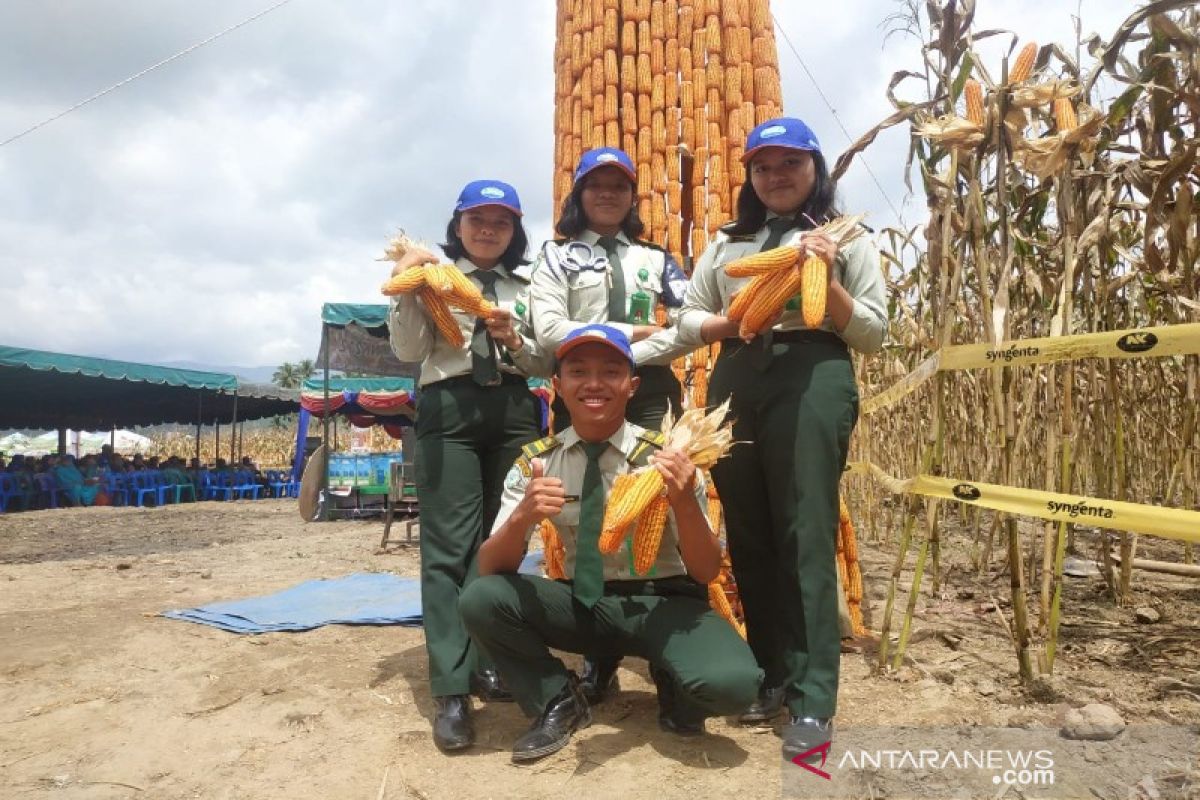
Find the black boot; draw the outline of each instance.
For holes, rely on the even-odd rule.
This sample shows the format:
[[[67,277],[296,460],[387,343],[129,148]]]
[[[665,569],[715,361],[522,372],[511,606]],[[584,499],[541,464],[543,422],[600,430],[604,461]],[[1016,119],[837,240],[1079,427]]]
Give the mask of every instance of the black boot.
[[[588,704],[582,693],[578,679],[572,672],[564,689],[548,703],[542,713],[534,722],[528,731],[519,738],[513,748],[512,761],[516,763],[531,762],[562,749],[570,740],[572,733],[591,724],[592,718]]]
[[[471,716],[471,708],[469,695],[449,695],[434,698],[436,712],[433,724],[433,739],[438,748],[444,752],[450,752],[464,749],[474,744],[474,732]]]
[[[760,689],[758,699],[737,719],[741,725],[759,725],[768,722],[780,714],[784,706],[785,693],[782,687]]]
[[[805,762],[823,762],[826,755],[819,751],[813,752],[814,748],[818,748],[831,742],[833,735],[833,724],[830,718],[791,717],[790,722],[782,728],[782,756],[790,761],[803,754]]]
[[[657,688],[659,707],[658,723],[661,730],[681,736],[699,736],[705,732],[704,720],[706,715],[696,709],[681,701],[674,679],[667,670],[651,666],[651,676]]]
[[[590,705],[596,705],[602,702],[612,693],[616,692],[619,688],[617,669],[621,661],[621,656],[585,656],[583,667],[583,674],[580,681],[584,697]]]
[[[504,684],[496,669],[488,668],[472,673],[470,677],[470,689],[472,694],[486,702],[513,702],[513,696]]]

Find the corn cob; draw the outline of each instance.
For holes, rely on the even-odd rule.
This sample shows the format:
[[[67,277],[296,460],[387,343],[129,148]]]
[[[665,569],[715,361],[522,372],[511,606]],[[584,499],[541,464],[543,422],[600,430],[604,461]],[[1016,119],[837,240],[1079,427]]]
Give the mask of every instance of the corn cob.
[[[802,286],[800,273],[793,268],[768,275],[756,293],[740,322],[739,334],[744,337],[756,334],[768,326],[774,317],[783,307],[787,300],[797,292]]]
[[[621,29],[621,54],[627,56],[636,55],[637,51],[637,30],[636,23],[626,17]]]
[[[621,131],[619,123],[615,119],[605,123],[604,144],[608,147],[620,147],[621,141]]]
[[[545,519],[540,523],[539,531],[543,545],[545,569],[548,578],[554,580],[565,579],[564,563],[565,557],[565,549],[560,539],[556,526],[549,519]]]
[[[710,56],[719,56],[722,50],[722,45],[721,28],[719,16],[715,13],[707,16],[705,31],[705,47]]]
[[[801,310],[804,323],[807,327],[814,328],[818,327],[824,319],[826,312],[828,281],[828,267],[825,261],[818,256],[810,254],[804,262],[800,271],[802,292]]]
[[[629,530],[627,525],[625,528],[609,530],[603,529],[598,543],[598,547],[601,553],[610,554],[616,553]],[[629,489],[638,476],[634,473],[627,473],[616,476],[606,506],[612,506],[617,498],[627,496]]]
[[[638,49],[638,53],[649,55],[653,38],[651,35],[650,25],[649,21],[640,21],[638,24],[638,36],[637,41]]]
[[[445,301],[434,289],[427,286],[417,291],[418,295],[424,304],[428,314],[441,336],[453,347],[460,347],[464,344],[465,340],[457,322]]]
[[[664,71],[674,83],[679,72],[679,45],[676,39],[671,38],[666,40],[664,47]]]
[[[606,505],[600,540],[601,553],[615,552],[616,547],[606,551],[605,544],[609,543],[618,546],[627,529],[631,524],[664,489],[663,475],[655,468],[647,468],[635,473],[635,479],[627,485],[625,491],[619,492],[615,483]]]
[[[609,9],[604,12],[603,24],[604,36],[603,42],[606,50],[611,51],[615,51],[618,45],[618,36],[619,32],[618,17],[617,9]]]
[[[708,584],[709,602],[714,611],[732,626],[742,638],[746,637],[745,627],[737,618],[722,585],[718,580]]]
[[[737,322],[741,321],[757,295],[767,281],[777,273],[773,272],[757,276],[738,291],[733,297],[726,315],[729,320]]]
[[[752,63],[756,68],[763,67],[778,68],[777,53],[773,38],[769,38],[766,36],[756,36],[752,42]]]
[[[967,79],[964,88],[964,92],[967,120],[981,127],[985,124],[985,117],[981,87],[977,80]]]
[[[738,259],[724,266],[724,270],[729,277],[746,277],[760,275],[794,266],[799,258],[800,250],[792,246],[783,246],[764,251]]]
[[[1072,130],[1079,126],[1075,110],[1069,98],[1057,98],[1054,102],[1054,113],[1058,130],[1064,133]]]
[[[652,92],[653,86],[653,73],[651,69],[650,58],[648,53],[639,53],[637,57],[637,91],[641,94],[648,95]]]
[[[669,502],[665,496],[659,496],[653,499],[646,511],[639,516],[632,541],[633,553],[633,569],[636,574],[643,575],[647,573],[657,560],[669,508]]]
[[[456,265],[438,265],[426,270],[426,283],[441,295],[446,302],[476,316],[485,316],[496,307],[484,298],[480,290]]]
[[[1015,84],[1020,83],[1031,77],[1037,53],[1037,46],[1035,42],[1028,42],[1019,53],[1009,74],[1009,82]]]
[[[399,274],[391,277],[381,288],[382,295],[393,296],[401,294],[411,293],[426,285],[425,277],[423,268],[410,268]]]

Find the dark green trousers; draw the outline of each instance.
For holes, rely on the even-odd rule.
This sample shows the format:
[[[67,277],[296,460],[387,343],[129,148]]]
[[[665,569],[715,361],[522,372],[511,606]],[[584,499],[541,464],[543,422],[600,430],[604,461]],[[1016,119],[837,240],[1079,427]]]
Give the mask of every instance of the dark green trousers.
[[[669,366],[642,366],[635,371],[641,382],[638,389],[628,403],[625,416],[626,420],[647,429],[658,431],[669,407],[674,417],[678,418],[682,409],[682,386]],[[555,434],[565,430],[571,423],[569,411],[561,399],[556,395],[552,405],[554,416],[553,427]]]
[[[423,617],[432,696],[468,694],[469,677],[480,657],[462,625],[456,608],[462,588],[475,577],[477,553],[498,512],[504,479],[525,444],[540,437],[538,399],[528,391],[524,380],[508,376],[500,387],[480,387],[467,376],[424,386],[417,406],[415,472],[420,511],[421,584]]]
[[[567,685],[568,670],[549,648],[580,654],[599,651],[642,657],[673,675],[680,702],[700,708],[709,715],[737,714],[754,700],[763,676],[748,646],[726,621],[708,607],[706,588],[687,578],[613,582],[606,584],[606,593],[591,610],[574,600],[570,584],[536,576],[505,574],[477,578],[464,592],[458,604],[467,630],[493,658],[497,669],[526,715],[535,716]]]
[[[731,412],[737,444],[711,471],[723,505],[732,566],[744,609],[750,646],[766,674],[765,686],[784,686],[790,711],[797,716],[832,717],[836,710],[840,649],[836,563],[836,537],[839,515],[839,484],[858,411],[858,396],[848,350],[830,334],[794,334],[794,339],[776,342],[764,371],[760,342],[725,341],[710,381],[708,403],[715,406],[732,395]]]

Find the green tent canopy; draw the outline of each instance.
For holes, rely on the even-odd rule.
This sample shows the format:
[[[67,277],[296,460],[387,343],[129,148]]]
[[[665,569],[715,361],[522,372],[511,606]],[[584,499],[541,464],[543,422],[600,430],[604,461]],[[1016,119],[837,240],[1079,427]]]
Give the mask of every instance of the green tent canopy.
[[[45,429],[68,428],[93,430],[163,423],[233,422],[277,415],[299,411],[299,393],[272,387],[241,385],[235,375],[174,368],[34,350],[0,345],[0,428],[26,428]]]

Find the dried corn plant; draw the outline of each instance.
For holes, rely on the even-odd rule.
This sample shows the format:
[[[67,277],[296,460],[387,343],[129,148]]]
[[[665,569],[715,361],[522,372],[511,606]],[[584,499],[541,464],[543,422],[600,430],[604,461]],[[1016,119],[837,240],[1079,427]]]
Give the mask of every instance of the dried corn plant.
[[[973,30],[973,3],[906,4],[903,26],[922,40],[923,66],[897,73],[887,92],[899,111],[883,125],[911,120],[910,166],[920,178],[930,212],[923,230],[886,230],[881,238],[893,309],[890,343],[882,355],[859,365],[864,396],[890,386],[942,346],[1176,324],[1200,320],[1200,216],[1197,203],[1200,96],[1200,13],[1188,2],[1161,0],[1139,7],[1106,41],[1097,36],[1068,45],[1025,46],[1019,54],[998,64],[980,57],[975,42],[1007,32]],[[1197,427],[1197,356],[1108,361],[1095,359],[1047,365],[940,373],[904,400],[862,419],[851,460],[870,460],[896,476],[924,473],[1195,510],[1200,461]],[[976,567],[983,571],[1001,559],[1011,582],[1014,648],[1023,680],[1053,668],[1064,554],[1072,548],[1105,559],[1113,597],[1128,603],[1136,537],[1077,525],[1038,524],[973,508],[913,498],[894,500],[866,480],[846,484],[874,539],[900,531],[880,650],[880,665],[901,664],[911,612],[928,566],[935,591],[940,580],[940,533],[950,524],[967,531]],[[898,580],[915,547],[917,570],[897,650],[889,654],[889,634]],[[1120,568],[1108,556],[1113,543],[1120,548]],[[1191,547],[1179,546],[1178,557],[1191,561]]]

